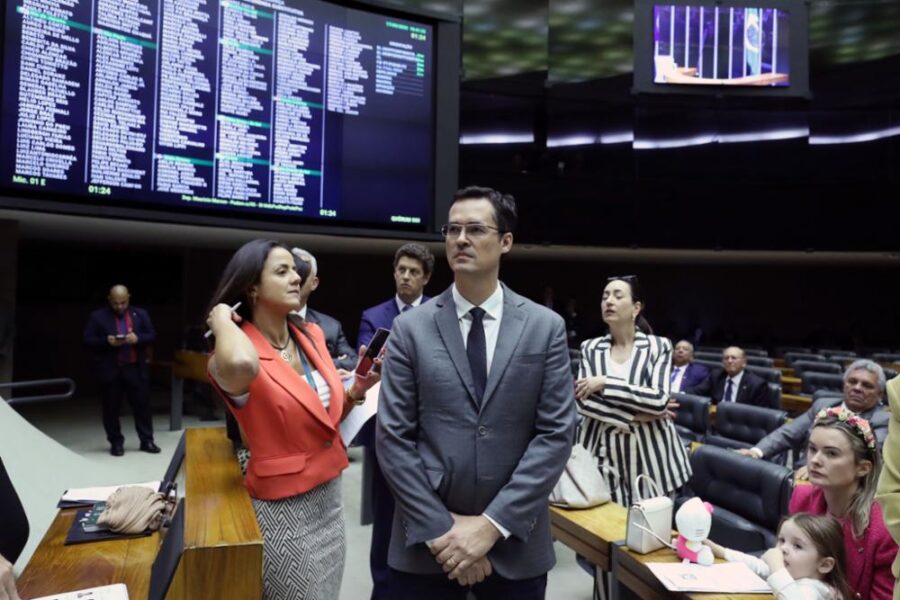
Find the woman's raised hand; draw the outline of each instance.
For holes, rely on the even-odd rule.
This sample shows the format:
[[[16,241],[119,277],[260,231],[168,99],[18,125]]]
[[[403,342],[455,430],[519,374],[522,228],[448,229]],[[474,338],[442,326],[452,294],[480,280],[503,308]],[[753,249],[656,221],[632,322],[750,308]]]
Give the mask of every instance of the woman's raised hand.
[[[594,376],[577,380],[575,384],[575,395],[579,400],[583,400],[594,394],[600,393],[604,389],[605,383],[605,377],[601,376]]]

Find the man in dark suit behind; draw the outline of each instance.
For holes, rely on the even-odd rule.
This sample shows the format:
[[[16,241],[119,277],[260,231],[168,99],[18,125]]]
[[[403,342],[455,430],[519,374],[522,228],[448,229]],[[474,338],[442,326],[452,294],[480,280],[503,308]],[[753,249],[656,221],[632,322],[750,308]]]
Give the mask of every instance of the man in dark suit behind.
[[[357,346],[368,345],[376,329],[381,328],[390,329],[394,319],[402,312],[418,306],[429,299],[422,292],[430,279],[434,265],[434,256],[427,247],[416,243],[406,243],[396,251],[393,264],[393,275],[395,283],[396,293],[394,297],[382,303],[367,309],[362,313]]]
[[[357,353],[349,343],[344,334],[341,323],[336,319],[319,311],[314,310],[308,307],[308,302],[311,295],[319,286],[317,259],[306,250],[294,247],[291,251],[296,261],[301,260],[308,263],[310,267],[310,275],[306,280],[300,290],[301,298],[301,309],[290,316],[295,315],[307,322],[316,324],[321,328],[324,334],[327,347],[337,369],[342,378],[350,375],[350,371],[355,368],[358,358]]]
[[[391,595],[396,600],[465,600],[469,591],[479,600],[502,598],[543,600],[548,574],[555,562],[547,498],[569,458],[575,427],[575,401],[563,318],[550,310],[524,298],[499,282],[500,258],[512,248],[516,210],[513,198],[488,188],[469,187],[457,192],[449,212],[449,223],[442,228],[454,282],[440,297],[396,319],[385,356],[379,403],[376,442],[383,469],[397,502],[389,554]]]
[[[746,369],[746,357],[744,352],[740,347],[733,346],[723,350],[723,370],[714,370],[706,381],[685,391],[691,393],[711,397],[714,405],[722,402],[736,402],[765,407],[770,406],[768,388],[764,380]]]
[[[152,420],[149,399],[149,381],[147,348],[155,341],[155,332],[148,313],[141,308],[130,306],[130,295],[125,285],[115,285],[110,289],[108,297],[109,306],[93,311],[86,324],[83,336],[84,342],[93,352],[94,364],[102,401],[103,422],[112,456],[122,456],[124,452],[124,438],[121,432],[119,418],[121,399],[123,394],[127,396],[133,410],[136,428],[140,441],[140,451],[159,454],[160,448],[154,443]]]
[[[700,386],[709,376],[709,370],[703,365],[694,362],[694,349],[693,344],[686,340],[681,340],[675,345],[672,360],[672,370],[670,391],[674,393],[683,391]]]
[[[394,500],[382,473],[375,448],[374,433],[376,419],[372,418],[363,428],[355,440],[365,448],[365,459],[364,470],[368,477],[364,476],[363,489],[363,505],[370,503],[372,511],[372,538],[370,552],[370,566],[373,583],[372,600],[394,599],[389,590],[389,570],[387,561],[394,511]],[[396,292],[394,297],[363,312],[360,325],[357,347],[368,346],[377,328],[391,329],[394,319],[402,312],[406,312],[429,300],[423,293],[433,271],[435,259],[429,248],[417,243],[406,243],[396,251],[393,263],[393,274]]]

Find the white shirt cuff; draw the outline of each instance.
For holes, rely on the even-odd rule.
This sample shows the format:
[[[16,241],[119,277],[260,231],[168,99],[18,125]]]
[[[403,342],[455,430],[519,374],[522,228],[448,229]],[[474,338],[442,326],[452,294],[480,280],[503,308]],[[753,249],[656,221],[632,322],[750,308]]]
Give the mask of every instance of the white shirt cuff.
[[[509,538],[511,534],[508,530],[501,525],[494,519],[484,512],[482,516],[483,516],[499,531],[502,536],[504,540]]]
[[[754,447],[750,449],[756,458],[760,459],[764,458],[764,454],[763,451],[756,447]]]

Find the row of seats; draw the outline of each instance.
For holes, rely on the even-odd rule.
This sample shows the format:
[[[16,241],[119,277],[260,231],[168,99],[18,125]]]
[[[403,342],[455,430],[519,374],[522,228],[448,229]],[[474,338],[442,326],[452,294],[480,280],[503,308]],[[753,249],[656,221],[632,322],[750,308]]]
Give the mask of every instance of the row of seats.
[[[877,347],[869,348],[861,353],[847,350],[830,348],[821,348],[817,350],[807,347],[789,346],[775,348],[775,356],[783,358],[789,365],[791,356],[810,356],[821,357],[821,360],[838,361],[843,362],[865,357],[880,363],[889,363],[900,362],[900,349],[891,349],[884,347]],[[742,347],[748,360],[748,364],[754,364],[753,359],[769,359],[769,351],[756,347]],[[719,359],[726,346],[700,346],[695,349],[695,356],[707,355]],[[760,362],[756,362],[762,366],[772,366]],[[807,360],[816,360],[814,357]]]

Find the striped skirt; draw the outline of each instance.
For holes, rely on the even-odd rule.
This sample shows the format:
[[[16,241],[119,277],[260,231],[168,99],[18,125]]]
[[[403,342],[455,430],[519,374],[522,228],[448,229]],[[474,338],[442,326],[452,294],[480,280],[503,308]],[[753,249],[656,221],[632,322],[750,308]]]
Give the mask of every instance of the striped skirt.
[[[337,477],[302,494],[279,500],[251,499],[264,540],[263,571],[265,600],[338,600],[345,558],[345,537],[341,485],[341,478]],[[238,458],[245,472],[248,454],[241,449]]]

